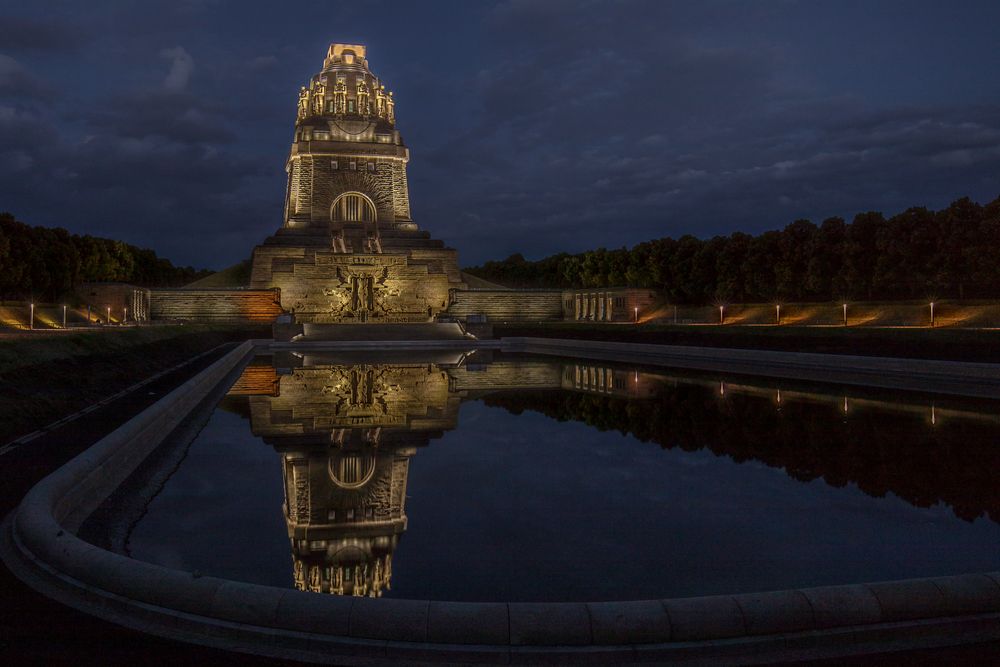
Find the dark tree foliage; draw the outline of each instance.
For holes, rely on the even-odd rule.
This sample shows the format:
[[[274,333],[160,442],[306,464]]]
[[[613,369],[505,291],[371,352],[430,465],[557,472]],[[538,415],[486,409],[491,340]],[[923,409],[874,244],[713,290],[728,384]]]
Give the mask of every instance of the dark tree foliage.
[[[820,478],[836,488],[852,482],[870,496],[881,497],[891,492],[915,506],[926,507],[942,502],[950,506],[956,515],[969,521],[985,515],[1000,523],[1000,488],[993,473],[1000,465],[1000,448],[981,446],[996,439],[996,426],[990,422],[958,421],[931,428],[922,418],[903,412],[857,410],[846,420],[830,403],[787,402],[779,412],[768,398],[734,393],[721,400],[715,392],[703,386],[681,383],[652,400],[635,400],[588,394],[547,391],[494,394],[483,399],[487,405],[500,407],[517,414],[529,409],[559,420],[582,422],[603,431],[613,430],[665,448],[692,451],[705,449],[738,462],[759,461],[769,466],[783,468],[790,477],[804,482]]]
[[[0,297],[7,299],[33,298],[54,301],[71,293],[77,284],[85,282],[123,282],[150,287],[180,286],[209,275],[211,271],[175,266],[167,259],[159,258],[154,251],[133,246],[120,241],[72,234],[61,228],[33,227],[17,221],[10,213],[0,213]]]
[[[964,198],[937,212],[914,207],[887,219],[877,212],[858,213],[850,224],[837,217],[827,219],[818,226],[807,220],[797,220],[780,231],[769,231],[753,237],[741,232],[701,240],[688,234],[679,239],[663,238],[616,250],[602,248],[573,255],[564,253],[531,262],[519,254],[466,269],[470,274],[511,287],[579,288],[632,286],[658,289],[672,303],[807,301],[946,298],[994,298],[1000,296],[1000,264],[995,259],[1000,251],[1000,198],[983,206]]]

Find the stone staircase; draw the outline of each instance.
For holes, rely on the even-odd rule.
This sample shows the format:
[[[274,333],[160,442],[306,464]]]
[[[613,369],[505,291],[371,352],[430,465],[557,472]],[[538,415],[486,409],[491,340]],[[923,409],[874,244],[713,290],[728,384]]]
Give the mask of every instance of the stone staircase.
[[[467,335],[458,323],[377,324],[333,324],[303,323],[301,334],[292,338],[292,342],[347,341],[401,341],[474,340],[471,336]]]

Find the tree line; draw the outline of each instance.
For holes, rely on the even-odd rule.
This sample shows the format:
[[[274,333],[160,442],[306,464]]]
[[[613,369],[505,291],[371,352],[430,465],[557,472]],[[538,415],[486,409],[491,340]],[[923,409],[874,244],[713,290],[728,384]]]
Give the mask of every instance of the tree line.
[[[88,282],[123,282],[150,287],[180,286],[210,274],[210,270],[197,270],[189,266],[179,267],[166,259],[158,257],[153,250],[137,247],[120,241],[86,235],[70,234],[66,229],[31,226],[18,221],[10,213],[0,213],[0,295],[4,299],[35,299],[53,302],[72,293],[77,284]]]
[[[667,237],[640,243],[629,249],[598,249],[575,254],[562,253],[531,262],[519,254],[464,270],[473,275],[510,287],[563,288],[641,287],[658,289],[671,303],[690,304],[753,302],[957,298],[992,298],[1000,295],[1000,197],[984,206],[963,197],[939,212],[916,206],[887,219],[879,212],[858,213],[850,223],[836,216],[817,225],[807,220],[796,220],[781,230],[752,235],[741,232],[701,240],[689,234],[677,239]]]

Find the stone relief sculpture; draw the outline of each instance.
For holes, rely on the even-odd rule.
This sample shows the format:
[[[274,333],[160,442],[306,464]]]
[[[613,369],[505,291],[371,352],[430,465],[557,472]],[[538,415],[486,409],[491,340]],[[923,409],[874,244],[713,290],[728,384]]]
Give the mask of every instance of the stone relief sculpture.
[[[325,107],[326,85],[324,81],[320,80],[315,86],[312,93],[313,107],[313,113],[316,115],[321,115],[324,111]]]
[[[300,120],[304,119],[308,116],[310,95],[308,89],[302,87],[299,93],[298,110],[298,119]]]

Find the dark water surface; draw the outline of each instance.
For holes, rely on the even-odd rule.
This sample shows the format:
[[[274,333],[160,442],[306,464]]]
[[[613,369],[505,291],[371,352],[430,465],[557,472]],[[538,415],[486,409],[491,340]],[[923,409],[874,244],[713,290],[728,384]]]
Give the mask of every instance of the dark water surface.
[[[336,593],[453,600],[557,601],[648,598],[729,593],[994,570],[1000,566],[1000,494],[994,479],[1000,467],[1000,420],[995,403],[785,385],[768,380],[688,376],[596,363],[482,354],[464,357],[441,354],[389,360],[316,355],[259,358],[244,371],[131,533],[126,547],[135,558],[233,579]]]

